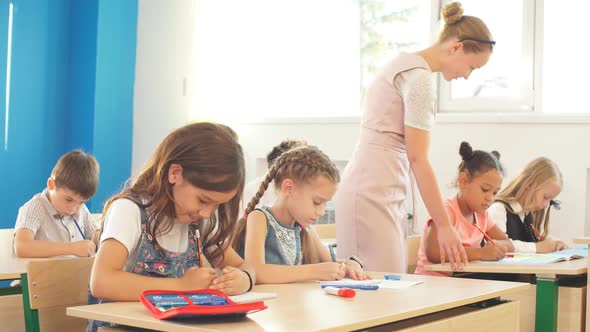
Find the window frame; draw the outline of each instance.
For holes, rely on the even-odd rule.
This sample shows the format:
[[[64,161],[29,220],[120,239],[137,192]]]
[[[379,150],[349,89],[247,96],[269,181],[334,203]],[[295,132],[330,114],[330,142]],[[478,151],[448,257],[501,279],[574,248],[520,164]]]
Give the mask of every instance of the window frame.
[[[540,112],[540,100],[537,96],[541,95],[540,84],[541,56],[538,52],[543,50],[539,47],[542,40],[542,33],[538,33],[537,28],[543,26],[542,17],[542,0],[522,0],[523,8],[523,24],[522,28],[523,62],[527,65],[526,72],[530,73],[528,78],[521,83],[521,94],[517,97],[479,97],[463,98],[455,100],[451,99],[451,82],[446,82],[442,76],[438,75],[437,85],[438,101],[438,110],[439,114],[445,113],[450,114],[462,113],[469,114],[492,113],[496,112],[522,114],[526,114]],[[441,26],[440,17],[437,17],[432,26]],[[443,1],[438,0],[442,7]]]

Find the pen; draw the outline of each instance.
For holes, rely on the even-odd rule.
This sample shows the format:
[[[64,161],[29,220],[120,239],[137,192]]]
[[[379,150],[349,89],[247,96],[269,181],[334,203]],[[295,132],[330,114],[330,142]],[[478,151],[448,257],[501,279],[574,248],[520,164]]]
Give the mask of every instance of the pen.
[[[197,243],[198,256],[199,268],[202,268],[203,266],[203,261],[202,257],[203,253],[202,250],[202,246],[200,234],[200,232],[197,228],[195,235]]]
[[[81,235],[82,239],[85,240],[86,240],[86,239],[83,232],[80,227],[78,223],[73,215],[71,215],[72,218],[76,227]]]
[[[487,235],[478,225],[474,223],[474,227],[478,229],[484,236],[485,239],[493,245],[495,245],[495,243],[492,238]]]
[[[338,246],[337,245],[336,243],[332,243],[328,245],[328,246],[332,261],[335,262],[337,261],[337,259],[336,255],[334,251],[334,247]]]
[[[368,290],[378,290],[380,286],[376,285],[343,285],[329,284],[325,284],[327,285],[322,285],[321,288],[331,287],[338,288],[347,288],[351,289]]]
[[[324,292],[327,294],[336,295],[341,297],[350,298],[355,297],[356,293],[353,289],[349,288],[339,288],[331,286],[329,286],[324,288]]]

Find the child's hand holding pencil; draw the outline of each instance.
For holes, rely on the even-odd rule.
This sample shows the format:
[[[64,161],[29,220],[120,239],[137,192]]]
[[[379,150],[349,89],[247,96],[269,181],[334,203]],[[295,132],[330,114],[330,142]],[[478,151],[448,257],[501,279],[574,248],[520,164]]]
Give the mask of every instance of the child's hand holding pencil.
[[[482,250],[480,259],[482,260],[491,261],[496,261],[505,258],[507,255],[507,249],[505,246],[498,244],[492,244],[492,242],[488,242],[481,248]]]

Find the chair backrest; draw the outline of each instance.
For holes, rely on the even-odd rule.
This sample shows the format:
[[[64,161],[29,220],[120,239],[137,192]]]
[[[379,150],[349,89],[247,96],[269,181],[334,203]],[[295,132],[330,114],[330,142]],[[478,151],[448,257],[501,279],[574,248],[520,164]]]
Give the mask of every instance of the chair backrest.
[[[408,258],[407,256],[408,268],[408,273],[414,273],[417,265],[419,248],[420,248],[421,236],[419,235],[413,235],[407,237],[407,250]]]
[[[38,310],[40,330],[45,332],[70,331],[83,331],[87,324],[87,320],[66,315],[66,306],[83,305],[88,304],[88,288],[90,275],[94,257],[84,258],[67,258],[32,260],[27,263],[27,283],[29,294],[30,310]]]
[[[89,257],[85,258],[70,258],[30,261],[27,266],[27,271],[30,305],[31,309],[36,309],[60,306],[79,305],[87,304],[89,279],[94,259],[94,257]]]
[[[336,236],[336,226],[335,222],[330,224],[315,224],[314,227],[320,238],[320,239],[324,240],[328,239],[333,240],[331,239],[335,240]]]

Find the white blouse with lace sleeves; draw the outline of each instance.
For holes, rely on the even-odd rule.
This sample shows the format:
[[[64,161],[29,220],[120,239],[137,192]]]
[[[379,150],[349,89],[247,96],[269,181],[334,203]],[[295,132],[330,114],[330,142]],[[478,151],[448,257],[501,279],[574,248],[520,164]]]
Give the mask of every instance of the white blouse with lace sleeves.
[[[432,78],[432,72],[423,68],[415,68],[401,73],[396,76],[393,83],[401,97],[404,105],[404,125],[423,130],[430,131],[434,124],[436,110]]]

